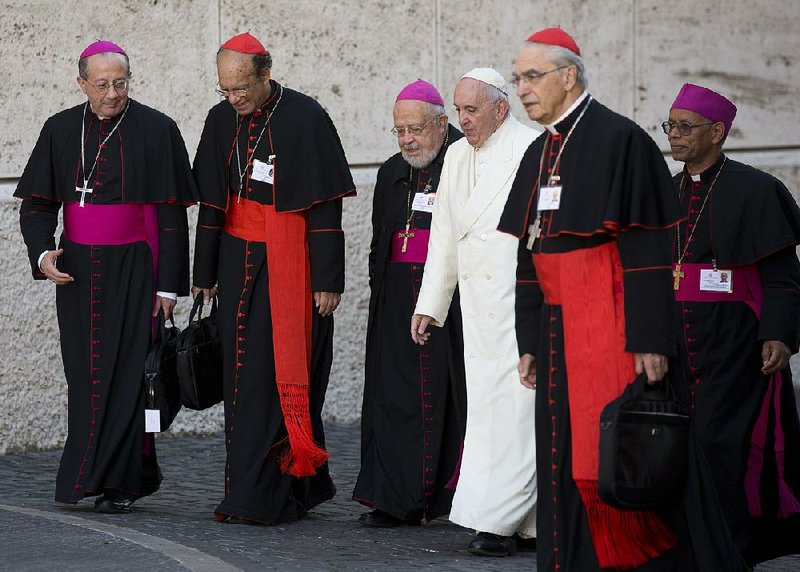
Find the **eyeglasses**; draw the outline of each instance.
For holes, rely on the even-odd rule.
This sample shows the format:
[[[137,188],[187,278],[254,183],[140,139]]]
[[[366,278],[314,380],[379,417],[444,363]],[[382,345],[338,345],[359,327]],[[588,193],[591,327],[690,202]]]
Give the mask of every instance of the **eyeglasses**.
[[[687,122],[681,122],[663,121],[661,126],[665,134],[669,135],[673,128],[677,128],[680,135],[685,136],[689,136],[691,133],[693,128],[704,126],[712,125],[716,122],[711,122],[700,124],[696,124],[694,125]]]
[[[231,96],[240,97],[245,97],[248,91],[256,82],[254,81],[245,88],[231,89],[223,89],[219,86],[216,87],[215,90],[221,97],[226,98]]]
[[[407,133],[413,136],[420,135],[427,127],[440,116],[435,116],[423,125],[411,125],[404,127],[394,127],[390,130],[392,134],[398,137],[402,137]]]
[[[118,93],[123,93],[127,91],[129,83],[129,79],[119,79],[109,82],[102,80],[96,83],[89,82],[88,80],[84,79],[85,82],[101,93],[107,93],[112,87]]]
[[[526,84],[532,86],[536,84],[544,76],[553,72],[570,67],[569,65],[565,65],[543,72],[538,72],[532,69],[526,71],[519,75],[513,73],[510,82],[515,88],[519,86],[520,83]]]

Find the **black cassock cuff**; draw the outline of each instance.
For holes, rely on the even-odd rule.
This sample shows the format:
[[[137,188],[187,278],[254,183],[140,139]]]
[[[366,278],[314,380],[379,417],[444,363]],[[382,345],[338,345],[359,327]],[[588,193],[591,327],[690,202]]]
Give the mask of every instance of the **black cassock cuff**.
[[[800,342],[800,266],[793,246],[780,251],[762,260],[759,265],[764,291],[758,335],[758,341],[776,340],[781,341],[787,345],[793,353],[797,353]]]
[[[199,209],[196,233],[195,250],[192,282],[193,286],[204,288],[211,288],[216,285],[217,281],[221,235],[225,224],[225,211],[201,203]]]
[[[311,288],[313,292],[343,292],[345,284],[344,270],[345,266],[345,247],[344,234],[341,228],[342,210],[342,199],[335,199],[330,201],[319,203],[310,208],[308,212],[308,238],[311,273]]]
[[[536,355],[539,337],[540,326],[541,308],[543,301],[543,296],[536,275],[531,253],[525,246],[525,240],[519,242],[518,255],[515,307],[516,333],[519,355],[527,354]]]
[[[39,257],[43,252],[57,249],[54,236],[58,221],[58,213],[61,206],[60,202],[33,197],[22,201],[20,208],[20,227],[27,249],[33,278],[37,280],[47,279],[38,266]]]
[[[189,295],[189,254],[188,225],[186,208],[183,204],[157,204],[157,209],[159,229],[159,252],[157,290],[164,292],[173,292],[181,296]]]

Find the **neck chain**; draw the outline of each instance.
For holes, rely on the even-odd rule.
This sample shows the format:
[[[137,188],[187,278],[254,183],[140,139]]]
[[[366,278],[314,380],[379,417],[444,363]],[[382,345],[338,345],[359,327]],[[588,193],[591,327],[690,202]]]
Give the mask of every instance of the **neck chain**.
[[[85,163],[85,121],[87,110],[89,103],[87,101],[84,107],[81,128],[81,164],[83,183],[82,187],[75,190],[82,193],[80,201],[80,207],[84,206],[86,193],[92,193],[92,189],[88,188],[88,183],[95,169],[104,146],[115,132],[123,120],[131,104],[129,99],[120,118],[105,138],[100,144],[94,161],[88,174],[86,174]]]
[[[680,222],[676,228],[676,238],[678,258],[672,273],[674,281],[673,286],[675,291],[680,290],[680,280],[685,276],[681,270],[681,266],[702,214],[716,182],[728,158],[725,157],[712,181],[708,191],[695,219],[694,224],[683,248],[681,250],[680,231]],[[683,194],[686,177],[684,175],[681,181],[681,197]]]
[[[560,177],[556,175],[562,154],[572,134],[586,112],[593,98],[590,94],[582,110],[569,130],[564,140],[559,149],[548,180],[548,185],[552,185],[556,184],[560,181]],[[538,208],[535,220],[529,229],[529,240],[527,246],[530,251],[533,247],[533,243],[541,234],[541,223],[542,215]],[[541,183],[541,179],[543,171],[545,153],[544,148],[540,157],[539,170],[537,180],[537,194]],[[548,132],[546,144],[552,137],[549,131]]]
[[[243,187],[244,179],[247,174],[247,168],[253,158],[254,158],[257,147],[261,140],[281,100],[283,93],[283,86],[280,86],[279,94],[274,107],[267,117],[266,121],[260,132],[255,144],[253,145],[251,154],[246,153],[246,159],[244,171],[242,168],[240,157],[238,129],[237,132],[235,147],[237,159],[237,168],[239,179],[239,186],[237,198],[237,202],[240,200]],[[236,118],[237,128],[239,128],[239,115],[237,111]]]

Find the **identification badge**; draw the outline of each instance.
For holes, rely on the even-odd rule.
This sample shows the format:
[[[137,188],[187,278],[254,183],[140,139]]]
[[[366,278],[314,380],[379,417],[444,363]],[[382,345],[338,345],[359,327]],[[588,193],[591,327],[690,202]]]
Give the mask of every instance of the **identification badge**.
[[[252,179],[258,181],[273,184],[274,180],[274,165],[270,163],[266,163],[256,159],[253,162],[253,166]]]
[[[415,194],[412,205],[412,210],[422,212],[432,213],[436,198],[436,193],[425,193],[419,192]]]
[[[732,293],[732,271],[728,270],[710,269],[701,269],[700,274],[700,283],[699,287],[701,291],[723,292]]]
[[[161,431],[160,422],[160,411],[156,409],[145,409],[145,433],[156,433]]]
[[[548,185],[540,188],[537,209],[539,211],[558,210],[560,206],[560,198],[562,190],[562,185]]]

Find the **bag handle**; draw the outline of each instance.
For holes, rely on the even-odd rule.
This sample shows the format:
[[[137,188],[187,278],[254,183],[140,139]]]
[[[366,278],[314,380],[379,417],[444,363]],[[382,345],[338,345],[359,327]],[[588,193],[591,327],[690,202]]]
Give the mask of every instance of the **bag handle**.
[[[160,308],[156,317],[155,328],[153,343],[166,339],[166,323],[167,321],[164,316],[163,308]],[[175,326],[174,319],[172,313],[168,319],[174,329]]]
[[[203,292],[199,292],[195,298],[193,306],[191,312],[190,311],[189,323],[193,322],[196,314],[197,314],[198,320],[202,319],[204,305],[203,302]],[[217,298],[215,295],[212,299],[212,306],[211,310],[210,315],[215,315],[217,310]]]
[[[672,376],[668,373],[659,381],[652,385],[647,383],[647,375],[644,371],[641,375],[640,373],[633,382],[638,397],[646,397],[660,401],[676,400],[676,395],[672,383]]]

